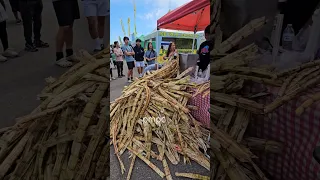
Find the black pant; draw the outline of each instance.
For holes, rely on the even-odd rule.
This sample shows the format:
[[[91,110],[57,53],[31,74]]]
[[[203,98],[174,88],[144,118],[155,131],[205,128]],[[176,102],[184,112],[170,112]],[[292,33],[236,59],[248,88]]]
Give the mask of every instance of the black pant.
[[[112,78],[113,76],[112,67],[111,69],[110,67],[110,74]]]
[[[0,38],[2,43],[3,49],[4,51],[8,49],[8,37],[6,27],[6,21],[2,21],[4,22],[0,22]]]
[[[116,64],[118,73],[118,77],[119,76],[123,75],[123,62],[121,61],[117,61]]]
[[[43,5],[41,0],[20,0],[19,2],[21,17],[23,21],[24,33],[25,39],[27,44],[32,44],[32,31],[34,35],[34,40],[36,41],[40,40],[41,36],[42,18],[41,16],[43,8]]]
[[[0,38],[2,43],[3,49],[4,51],[8,49],[8,37],[6,27],[6,21],[2,21],[4,22],[0,22]],[[5,10],[6,8],[5,4],[3,0],[0,0],[1,5],[4,7]]]

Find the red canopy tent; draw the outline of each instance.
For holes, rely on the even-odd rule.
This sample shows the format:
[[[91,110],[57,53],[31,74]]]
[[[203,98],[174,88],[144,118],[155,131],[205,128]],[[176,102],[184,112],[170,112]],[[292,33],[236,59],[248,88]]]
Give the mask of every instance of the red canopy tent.
[[[210,24],[210,0],[194,0],[190,2],[172,11],[171,11],[159,19],[157,21],[157,26],[159,30],[161,28],[166,29],[181,30],[194,32],[205,30],[206,26]]]

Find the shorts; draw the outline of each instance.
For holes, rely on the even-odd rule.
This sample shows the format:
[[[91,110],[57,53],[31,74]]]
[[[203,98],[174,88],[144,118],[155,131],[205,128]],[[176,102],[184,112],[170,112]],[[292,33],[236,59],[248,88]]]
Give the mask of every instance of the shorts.
[[[145,65],[144,61],[136,61],[135,65],[137,66],[135,67],[144,67]]]
[[[73,25],[73,24],[76,19],[80,19],[80,12],[77,0],[59,0],[53,2],[53,6],[55,11],[59,26],[61,27],[65,26],[69,26]]]
[[[12,11],[13,12],[19,12],[19,0],[9,0]]]
[[[135,62],[133,61],[131,62],[127,62],[128,69],[131,70],[135,67]]]
[[[84,11],[84,15],[87,17],[104,16],[106,16],[110,13],[109,8],[108,0],[85,0],[83,1]]]

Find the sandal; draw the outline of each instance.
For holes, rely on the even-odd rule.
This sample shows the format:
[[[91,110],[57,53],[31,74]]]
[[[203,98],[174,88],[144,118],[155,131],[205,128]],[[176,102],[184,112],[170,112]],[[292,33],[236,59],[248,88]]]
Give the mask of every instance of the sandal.
[[[72,66],[73,64],[73,63],[69,61],[64,58],[61,59],[57,61],[56,62],[55,64],[61,67],[67,68]]]

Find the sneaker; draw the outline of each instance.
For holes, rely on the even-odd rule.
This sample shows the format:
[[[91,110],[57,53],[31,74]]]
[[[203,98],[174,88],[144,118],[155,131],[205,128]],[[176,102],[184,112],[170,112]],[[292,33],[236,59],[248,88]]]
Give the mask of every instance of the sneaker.
[[[74,64],[73,63],[67,60],[65,59],[67,58],[63,58],[61,59],[56,61],[55,64],[61,67],[66,68],[70,67]]]
[[[6,57],[12,57],[10,58],[14,57],[17,57],[18,55],[19,54],[11,49],[6,49],[8,50],[4,51],[2,55]]]
[[[32,44],[26,44],[25,46],[25,50],[29,52],[36,52],[39,50]]]
[[[0,62],[4,62],[8,60],[7,58],[1,55],[0,56]]]
[[[112,78],[110,76],[110,81],[112,81]]]
[[[113,77],[111,78],[114,80],[117,78]]]
[[[48,48],[49,46],[49,44],[44,42],[40,40],[36,40],[35,39],[34,44],[37,48]]]
[[[118,78],[122,78],[122,76],[120,75],[118,75]]]
[[[128,83],[132,83],[133,82],[130,78],[130,80],[128,80]]]
[[[22,20],[21,19],[17,19],[16,22],[17,26],[18,25],[22,24]]]

